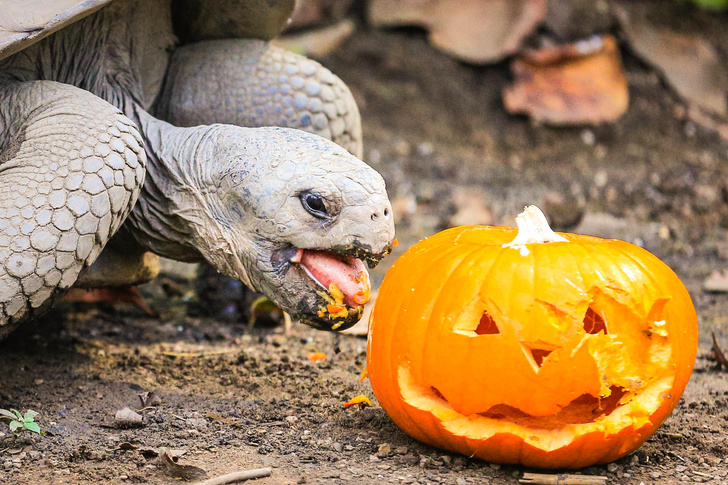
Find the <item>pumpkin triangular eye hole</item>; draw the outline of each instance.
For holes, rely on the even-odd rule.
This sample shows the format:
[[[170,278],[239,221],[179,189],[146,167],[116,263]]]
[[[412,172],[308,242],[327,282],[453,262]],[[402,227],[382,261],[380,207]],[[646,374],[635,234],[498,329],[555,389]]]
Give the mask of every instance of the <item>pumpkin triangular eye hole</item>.
[[[530,349],[530,350],[533,357],[534,361],[539,368],[541,367],[544,360],[553,350],[549,350],[534,348]]]
[[[475,331],[477,335],[500,334],[500,331],[495,321],[490,314],[485,310],[482,315],[479,323]]]
[[[606,323],[602,317],[590,307],[589,307],[586,312],[583,322],[583,327],[586,333],[593,334],[597,334],[601,332],[608,333]]]

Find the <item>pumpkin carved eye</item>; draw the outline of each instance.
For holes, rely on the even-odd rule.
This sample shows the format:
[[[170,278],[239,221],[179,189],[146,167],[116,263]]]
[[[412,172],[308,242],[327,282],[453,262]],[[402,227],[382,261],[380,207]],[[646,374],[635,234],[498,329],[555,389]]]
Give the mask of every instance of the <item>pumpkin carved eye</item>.
[[[601,332],[607,333],[607,329],[606,324],[603,318],[598,314],[590,307],[589,307],[586,312],[584,319],[584,329],[587,333],[592,334],[597,334]]]
[[[487,311],[484,311],[477,327],[475,333],[479,335],[498,334],[500,333],[496,323]]]
[[[405,253],[386,274],[371,316],[368,347],[368,373],[375,394],[387,414],[403,429],[423,442],[493,462],[514,463],[543,468],[576,468],[615,460],[639,447],[672,411],[687,383],[697,350],[697,317],[687,292],[675,274],[663,263],[643,249],[624,242],[572,235],[560,236],[526,210],[527,231],[520,222],[517,236],[514,229],[482,226],[453,228],[426,239]]]

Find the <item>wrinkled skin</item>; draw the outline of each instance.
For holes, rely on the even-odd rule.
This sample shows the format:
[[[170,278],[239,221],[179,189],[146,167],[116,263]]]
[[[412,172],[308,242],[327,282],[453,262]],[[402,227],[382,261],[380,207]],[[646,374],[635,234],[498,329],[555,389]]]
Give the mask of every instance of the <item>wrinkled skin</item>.
[[[8,189],[0,199],[0,338],[24,320],[39,314],[64,293],[95,259],[125,218],[113,242],[116,250],[149,251],[183,261],[208,261],[220,272],[234,277],[268,296],[293,316],[320,328],[346,328],[357,321],[362,305],[348,305],[347,314],[333,319],[320,311],[330,297],[296,261],[302,250],[321,249],[333,260],[340,253],[374,263],[391,249],[394,233],[391,210],[382,178],[371,168],[335,144],[316,135],[286,128],[246,128],[229,125],[208,125],[180,128],[154,118],[148,111],[160,88],[168,62],[167,51],[172,34],[158,15],[144,15],[144,9],[169,13],[168,1],[119,0],[0,63],[0,184]],[[360,127],[351,95],[332,74],[311,68],[301,60],[287,61],[311,77],[303,87],[308,90],[305,107],[299,103],[280,123],[299,127],[307,118],[297,111],[304,108],[314,114],[328,102],[324,130],[348,140],[359,139]],[[256,110],[279,113],[275,103],[287,104],[286,90],[300,88],[292,78],[278,76],[280,92]],[[318,93],[331,91],[311,88],[318,82],[335,87],[340,99],[317,99]],[[253,97],[238,110],[252,109],[259,101]],[[276,55],[267,57],[268,69],[275,69]],[[157,46],[141,54],[137,45]],[[10,189],[23,186],[23,195]],[[246,124],[236,119],[226,119],[229,123]]]

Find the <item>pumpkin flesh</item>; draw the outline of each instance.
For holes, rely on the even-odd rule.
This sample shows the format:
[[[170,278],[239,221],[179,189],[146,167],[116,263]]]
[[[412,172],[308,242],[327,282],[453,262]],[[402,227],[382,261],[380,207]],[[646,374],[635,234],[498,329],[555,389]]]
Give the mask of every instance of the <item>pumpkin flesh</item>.
[[[385,277],[371,319],[368,348],[370,381],[382,406],[400,427],[422,441],[491,461],[535,466],[575,468],[615,460],[639,446],[672,411],[689,378],[697,347],[697,321],[688,294],[674,273],[650,253],[625,242],[562,234],[569,241],[504,247],[516,236],[515,229],[478,226],[451,229],[423,241],[402,256]]]

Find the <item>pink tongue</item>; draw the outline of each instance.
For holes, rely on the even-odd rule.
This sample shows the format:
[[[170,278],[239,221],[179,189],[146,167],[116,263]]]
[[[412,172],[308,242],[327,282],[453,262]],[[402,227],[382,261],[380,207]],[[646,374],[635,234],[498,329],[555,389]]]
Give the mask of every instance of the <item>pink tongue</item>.
[[[369,277],[366,267],[361,260],[354,258],[343,258],[326,251],[304,250],[300,262],[311,274],[317,280],[328,289],[330,284],[334,283],[344,295],[344,303],[349,306],[354,307],[364,304],[369,300],[370,290]]]

